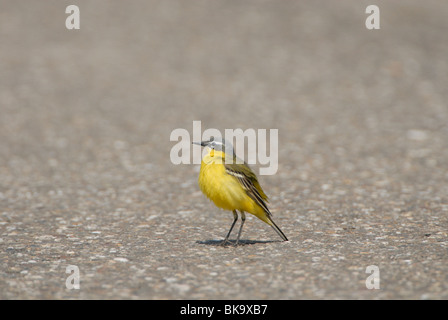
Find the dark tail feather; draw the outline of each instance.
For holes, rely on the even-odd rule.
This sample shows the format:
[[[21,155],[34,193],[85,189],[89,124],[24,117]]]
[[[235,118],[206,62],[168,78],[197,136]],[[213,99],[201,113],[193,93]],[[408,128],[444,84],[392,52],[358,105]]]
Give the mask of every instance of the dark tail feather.
[[[278,226],[276,225],[272,219],[269,219],[271,223],[270,226],[271,224],[271,226],[283,240],[284,241],[288,241],[288,239]]]

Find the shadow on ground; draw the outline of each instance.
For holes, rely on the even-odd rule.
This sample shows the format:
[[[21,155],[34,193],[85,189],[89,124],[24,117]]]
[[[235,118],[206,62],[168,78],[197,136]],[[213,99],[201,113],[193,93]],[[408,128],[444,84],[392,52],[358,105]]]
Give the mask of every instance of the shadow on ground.
[[[274,243],[281,242],[283,241],[278,240],[239,240],[238,244],[236,244],[236,240],[228,240],[226,244],[224,244],[224,240],[216,240],[208,239],[210,240],[200,241],[196,241],[196,243],[201,244],[213,246],[242,246],[258,244]]]

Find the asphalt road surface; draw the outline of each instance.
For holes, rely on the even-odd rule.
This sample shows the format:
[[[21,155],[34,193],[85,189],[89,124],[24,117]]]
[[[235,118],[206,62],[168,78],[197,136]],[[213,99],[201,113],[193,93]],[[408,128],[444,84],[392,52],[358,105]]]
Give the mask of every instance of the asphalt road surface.
[[[448,2],[439,0],[375,1],[380,10],[380,30],[368,30],[365,25],[367,1],[76,1],[80,11],[80,30],[66,28],[68,1],[1,1],[0,22],[0,299],[448,299],[448,36]],[[170,141],[172,131],[179,128],[192,132],[195,119],[204,129],[278,129],[278,173],[259,177],[269,199],[275,221],[291,241],[284,243],[270,227],[254,217],[247,218],[240,246],[219,246],[232,222],[232,214],[218,209],[203,196],[197,184],[198,164],[173,164],[169,154],[176,142]],[[74,286],[79,271],[79,290]],[[263,165],[254,164],[255,172]]]

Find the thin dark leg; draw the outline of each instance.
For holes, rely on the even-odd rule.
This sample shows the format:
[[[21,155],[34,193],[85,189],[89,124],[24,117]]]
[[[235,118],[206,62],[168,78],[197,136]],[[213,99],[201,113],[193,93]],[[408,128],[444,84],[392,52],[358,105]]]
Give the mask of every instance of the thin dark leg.
[[[233,210],[234,220],[229,231],[227,235],[222,243],[222,245],[225,245],[228,241],[230,235],[232,231],[234,226],[238,219],[238,215],[236,210]]]
[[[238,234],[235,245],[239,245],[238,244],[240,238],[244,223],[245,223],[246,217],[244,211],[240,211],[241,213],[241,220],[242,220]]]

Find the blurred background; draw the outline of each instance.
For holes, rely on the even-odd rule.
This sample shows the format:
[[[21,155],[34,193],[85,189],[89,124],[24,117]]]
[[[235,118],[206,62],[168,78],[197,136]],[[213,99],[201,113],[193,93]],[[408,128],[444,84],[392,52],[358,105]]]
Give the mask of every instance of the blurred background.
[[[194,298],[396,298],[447,298],[448,128],[448,44],[447,31],[448,3],[443,1],[265,1],[135,1],[0,1],[0,298]],[[291,240],[288,247],[259,243],[225,251],[203,242],[221,239],[230,225],[232,214],[219,211],[202,196],[197,185],[198,165],[174,165],[170,162],[171,132],[178,127],[192,131],[193,120],[202,120],[202,128],[279,129],[279,170],[275,176],[261,176],[261,183],[270,198],[275,220]],[[365,266],[378,263],[389,267],[384,274],[390,288],[374,292],[364,290]],[[245,225],[244,240],[275,240],[276,234],[254,218]],[[81,265],[83,289],[75,292],[64,289],[66,264]],[[251,264],[267,266],[258,277],[240,279],[239,288],[228,284],[234,268],[248,277]],[[65,29],[66,7],[75,3],[80,9],[80,30]],[[366,7],[375,3],[380,9],[380,30],[365,29]],[[234,258],[252,256],[253,260],[234,263]],[[272,251],[280,257],[273,263]],[[207,274],[209,266],[216,274]]]

